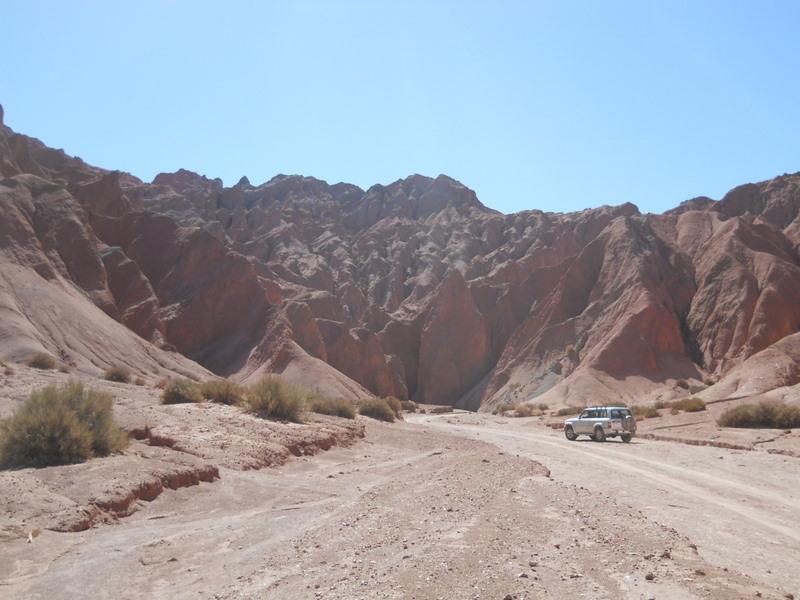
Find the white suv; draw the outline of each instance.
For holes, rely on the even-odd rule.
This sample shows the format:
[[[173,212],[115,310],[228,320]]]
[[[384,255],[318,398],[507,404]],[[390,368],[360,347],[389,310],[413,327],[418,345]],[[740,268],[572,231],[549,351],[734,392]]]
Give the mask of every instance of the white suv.
[[[620,436],[623,442],[629,443],[636,430],[636,421],[628,408],[624,406],[598,406],[586,408],[578,417],[565,420],[564,432],[567,439],[573,441],[580,435],[587,435],[599,442],[603,442],[606,438]]]

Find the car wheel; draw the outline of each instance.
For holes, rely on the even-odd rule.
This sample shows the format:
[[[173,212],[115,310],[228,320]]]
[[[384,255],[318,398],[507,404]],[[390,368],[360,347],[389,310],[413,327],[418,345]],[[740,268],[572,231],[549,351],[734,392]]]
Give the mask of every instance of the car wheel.
[[[630,442],[632,438],[631,434],[623,434],[622,433],[621,438],[624,443],[628,443]]]
[[[606,438],[605,434],[602,428],[601,427],[597,427],[594,431],[594,440],[598,442],[604,442]]]
[[[567,426],[564,431],[566,439],[570,441],[574,441],[577,437],[577,435],[574,431],[573,427],[571,426]]]

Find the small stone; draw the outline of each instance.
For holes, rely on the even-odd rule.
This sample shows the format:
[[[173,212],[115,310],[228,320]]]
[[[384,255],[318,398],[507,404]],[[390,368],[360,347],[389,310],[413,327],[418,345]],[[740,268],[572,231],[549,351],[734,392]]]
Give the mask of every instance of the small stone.
[[[652,581],[655,579],[655,575],[651,572],[652,573],[648,573],[645,575],[645,579],[648,581]]]

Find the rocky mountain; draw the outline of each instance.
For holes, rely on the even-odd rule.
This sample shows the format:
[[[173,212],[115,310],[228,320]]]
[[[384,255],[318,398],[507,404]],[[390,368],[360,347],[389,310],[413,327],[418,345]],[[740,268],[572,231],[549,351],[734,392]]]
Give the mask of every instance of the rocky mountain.
[[[506,216],[483,205],[468,187],[443,175],[432,179],[418,175],[365,190],[345,183],[331,184],[309,177],[279,175],[257,186],[243,177],[233,188],[186,170],[160,174],[149,184],[123,172],[102,170],[0,125],[0,360],[21,360],[33,351],[46,351],[87,371],[123,362],[139,372],[207,376],[210,372],[246,381],[272,371],[312,388],[347,397],[380,394],[476,409],[535,398],[557,404],[622,400],[633,402],[672,397],[689,384],[698,388],[724,379],[727,393],[735,393],[747,364],[762,372],[776,353],[796,365],[769,379],[771,387],[796,384],[800,321],[800,173],[735,188],[719,201],[697,197],[662,215],[641,214],[632,203],[561,214],[530,210]]]

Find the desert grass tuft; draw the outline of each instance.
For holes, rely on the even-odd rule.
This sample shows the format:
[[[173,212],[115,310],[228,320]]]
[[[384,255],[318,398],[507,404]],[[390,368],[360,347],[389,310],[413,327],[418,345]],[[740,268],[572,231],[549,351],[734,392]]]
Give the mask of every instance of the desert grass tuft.
[[[246,391],[246,406],[248,411],[262,417],[293,422],[302,422],[302,417],[305,407],[306,394],[300,389],[285,382],[277,376],[267,375],[256,383],[248,387]]]
[[[161,396],[161,400],[162,404],[198,403],[203,401],[203,397],[197,385],[193,382],[187,379],[172,379],[166,383]]]
[[[698,412],[706,410],[705,402],[701,399],[692,397],[693,398],[687,398],[671,402],[669,406],[672,408],[687,412]]]
[[[108,381],[122,383],[126,384],[130,383],[131,377],[130,371],[126,368],[121,366],[112,366],[103,373],[103,378]]]
[[[52,370],[57,368],[58,364],[56,360],[49,354],[42,352],[36,352],[25,361],[28,367],[44,370]]]
[[[244,401],[244,390],[238,385],[225,379],[215,379],[204,382],[199,388],[204,398],[213,402],[230,405],[241,405]]]
[[[382,398],[371,398],[361,401],[358,408],[359,414],[378,420],[389,422],[395,422],[395,412],[386,400]]]
[[[756,404],[745,404],[725,410],[717,421],[718,425],[725,427],[746,428],[790,429],[800,427],[800,406],[786,404],[775,401],[762,401]]]
[[[394,413],[397,419],[402,420],[402,404],[400,400],[393,396],[389,396],[384,398],[386,402],[390,407]]]
[[[342,417],[348,419],[355,419],[356,415],[355,406],[349,400],[342,398],[332,398],[320,395],[314,394],[308,397],[306,406],[309,411],[320,414]]]
[[[418,409],[416,402],[409,400],[402,400],[401,405],[403,410],[410,413],[415,413]]]
[[[630,408],[633,415],[638,418],[644,419],[651,418],[660,417],[660,414],[655,406],[643,405],[636,405]]]
[[[80,462],[95,456],[103,456],[123,450],[128,445],[128,435],[114,423],[112,408],[112,397],[108,394],[85,388],[80,382],[71,381],[60,387],[49,386],[34,391],[12,416],[0,423],[0,465],[11,467],[40,467]]]

